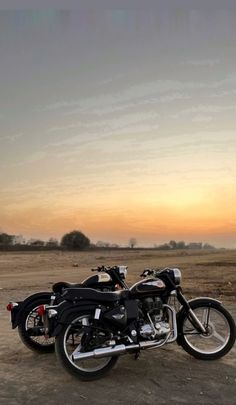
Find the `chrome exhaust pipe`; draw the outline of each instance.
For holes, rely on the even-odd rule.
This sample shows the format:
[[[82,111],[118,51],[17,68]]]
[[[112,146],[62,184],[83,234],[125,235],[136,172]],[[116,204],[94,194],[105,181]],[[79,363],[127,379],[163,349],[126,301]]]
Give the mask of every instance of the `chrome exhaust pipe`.
[[[119,345],[117,345],[109,347],[97,349],[94,350],[89,352],[81,352],[77,351],[77,349],[73,352],[72,356],[73,360],[80,360],[84,359],[95,358],[110,357],[123,354],[126,352],[126,346],[123,344]]]
[[[91,358],[95,358],[110,357],[118,355],[126,354],[126,353],[138,350],[153,348],[159,347],[166,343],[167,338],[163,341],[155,341],[149,342],[151,341],[140,342],[140,344],[132,344],[127,346],[123,344],[113,346],[94,350],[89,352],[84,352],[84,353],[79,351],[78,348],[71,354],[72,360],[82,360]]]
[[[137,351],[147,349],[152,349],[161,347],[167,343],[171,343],[177,339],[177,328],[176,315],[175,310],[167,304],[164,305],[169,312],[171,317],[172,329],[163,339],[159,339],[154,341],[145,341],[138,344],[131,344],[127,345],[127,346],[123,344],[110,346],[103,348],[96,349],[92,351],[88,352],[80,352],[80,345],[75,349],[71,356],[72,361],[92,358],[110,357],[125,354],[133,351]]]

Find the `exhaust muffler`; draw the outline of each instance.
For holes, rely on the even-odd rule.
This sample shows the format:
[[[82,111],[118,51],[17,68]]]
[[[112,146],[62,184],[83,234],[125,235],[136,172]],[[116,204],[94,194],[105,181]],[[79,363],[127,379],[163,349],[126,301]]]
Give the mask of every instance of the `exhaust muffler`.
[[[142,342],[139,344],[132,344],[127,346],[123,344],[113,346],[104,348],[96,349],[92,351],[88,352],[81,352],[77,349],[73,352],[72,356],[73,360],[82,360],[91,358],[95,358],[110,357],[118,355],[126,354],[126,353],[139,350],[144,349],[159,347],[166,343],[166,339],[163,341],[155,341],[149,342],[151,341]]]

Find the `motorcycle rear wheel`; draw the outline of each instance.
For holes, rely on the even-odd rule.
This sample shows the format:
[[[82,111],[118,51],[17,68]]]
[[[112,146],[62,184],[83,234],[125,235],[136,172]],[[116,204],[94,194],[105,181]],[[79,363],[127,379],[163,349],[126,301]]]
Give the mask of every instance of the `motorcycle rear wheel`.
[[[236,337],[236,329],[234,320],[228,311],[217,301],[209,299],[198,299],[190,303],[191,308],[207,330],[205,334],[199,332],[191,319],[191,315],[184,312],[181,317],[178,328],[179,331],[178,342],[186,352],[198,359],[205,360],[215,360],[220,358],[228,353],[234,345]]]
[[[87,314],[74,314],[72,318],[70,318],[70,324],[65,325],[58,336],[56,337],[55,346],[55,351],[58,359],[62,366],[71,374],[84,381],[91,381],[103,377],[116,363],[118,359],[117,356],[101,358],[97,359],[77,360],[74,359],[73,354],[75,350],[79,351],[83,337],[85,333],[81,324],[85,322],[89,325],[92,324],[94,314],[85,313]]]
[[[41,321],[41,317],[36,312],[37,308],[41,305],[50,304],[50,298],[45,298],[41,298],[43,299],[38,298],[30,303],[25,309],[23,314],[18,325],[18,332],[21,339],[25,346],[26,346],[31,350],[42,354],[54,352],[55,338],[47,338],[43,332],[40,336],[35,336],[30,334],[30,328],[40,328],[41,325],[43,330],[43,326]]]

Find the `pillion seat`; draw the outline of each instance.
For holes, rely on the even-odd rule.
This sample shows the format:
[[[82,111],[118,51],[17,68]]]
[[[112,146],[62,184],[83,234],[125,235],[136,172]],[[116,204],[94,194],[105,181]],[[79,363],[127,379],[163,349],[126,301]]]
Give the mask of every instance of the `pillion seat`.
[[[101,302],[105,303],[108,302],[116,302],[122,299],[127,297],[129,291],[125,290],[122,290],[114,292],[101,292],[94,289],[88,288],[68,288],[70,289],[65,289],[65,290],[62,295],[62,298],[68,301],[76,301],[85,300]]]

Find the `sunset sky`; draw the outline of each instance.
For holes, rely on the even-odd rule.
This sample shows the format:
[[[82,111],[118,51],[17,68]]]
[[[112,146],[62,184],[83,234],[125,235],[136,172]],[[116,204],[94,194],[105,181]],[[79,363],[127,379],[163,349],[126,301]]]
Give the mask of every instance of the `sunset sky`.
[[[0,230],[13,234],[22,234],[28,237],[61,237],[67,230],[80,229],[93,241],[102,240],[126,244],[130,237],[136,237],[139,245],[149,246],[171,240],[200,241],[212,243],[217,246],[236,247],[236,9],[223,9],[211,7],[194,9],[189,0],[187,8],[161,7],[145,10],[123,10],[107,9],[84,11],[0,11]]]

